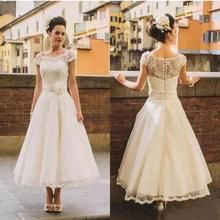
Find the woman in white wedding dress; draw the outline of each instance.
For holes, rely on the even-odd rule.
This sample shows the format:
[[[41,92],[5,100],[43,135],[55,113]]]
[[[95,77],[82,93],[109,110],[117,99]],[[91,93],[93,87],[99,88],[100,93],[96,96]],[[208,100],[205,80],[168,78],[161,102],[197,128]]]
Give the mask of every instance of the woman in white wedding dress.
[[[82,183],[96,179],[99,175],[99,173],[83,123],[83,117],[80,104],[79,94],[75,76],[75,55],[73,51],[62,48],[66,26],[66,21],[61,17],[54,17],[50,22],[47,28],[47,32],[50,38],[51,47],[50,51],[42,52],[36,56],[37,71],[36,82],[31,110],[31,119],[14,171],[15,183],[22,186],[39,186],[46,187],[46,202],[43,209],[48,212],[61,212],[62,208],[60,194],[62,186],[77,186]]]
[[[198,142],[177,95],[177,87],[178,81],[182,84],[188,86],[192,86],[199,81],[199,76],[187,77],[186,70],[186,59],[184,55],[175,52],[171,50],[172,45],[176,43],[178,28],[174,18],[168,13],[149,23],[147,32],[152,37],[161,43],[158,48],[150,52],[143,53],[140,62],[140,71],[136,83],[126,80],[124,74],[118,74],[115,79],[123,85],[134,90],[142,90],[147,79],[149,87],[149,97],[137,115],[133,129],[130,135],[122,161],[120,166],[117,180],[117,184],[121,185],[126,190],[125,200],[133,200],[140,204],[156,202],[157,210],[164,210],[167,201],[180,201],[199,198],[209,195],[207,184],[211,182],[211,177]]]

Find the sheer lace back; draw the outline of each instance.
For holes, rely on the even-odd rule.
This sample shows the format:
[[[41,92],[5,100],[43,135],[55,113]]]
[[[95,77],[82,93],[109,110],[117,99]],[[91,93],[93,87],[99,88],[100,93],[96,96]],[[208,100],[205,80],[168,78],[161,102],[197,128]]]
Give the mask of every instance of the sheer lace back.
[[[186,64],[186,60],[185,56],[181,54],[177,54],[176,56],[168,58],[156,57],[149,52],[144,52],[146,53],[143,53],[141,58],[140,63],[145,65],[146,66],[148,71],[148,75],[156,77],[165,80],[173,77],[178,76],[183,66]]]

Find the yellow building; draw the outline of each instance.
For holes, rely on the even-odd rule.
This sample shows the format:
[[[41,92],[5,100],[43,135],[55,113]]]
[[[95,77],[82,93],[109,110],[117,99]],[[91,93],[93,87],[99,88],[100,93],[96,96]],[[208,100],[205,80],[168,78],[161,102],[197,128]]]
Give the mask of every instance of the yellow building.
[[[117,45],[119,37],[119,35],[121,31],[121,19],[120,2],[118,1],[108,1],[88,11],[84,12],[84,21],[85,22],[76,24],[75,28],[74,37],[75,41],[76,41],[85,37],[89,37],[93,39],[102,39],[107,42],[110,41],[110,53],[115,56],[118,55],[118,49]]]
[[[2,49],[0,56],[0,70],[9,73],[36,73],[36,66],[34,60],[36,54],[49,48],[49,39],[45,30],[46,28],[46,22],[55,16],[63,16],[67,22],[66,32],[69,38],[66,38],[65,45],[70,42],[72,43],[73,41],[74,26],[80,17],[80,14],[72,14],[73,10],[81,5],[79,1],[45,1],[45,2],[37,6],[23,15],[15,19],[8,24],[0,28],[1,34],[0,34]],[[97,29],[99,30],[98,34],[107,38],[103,40],[89,40],[88,43],[83,42],[75,44],[77,56],[77,70],[80,75],[109,75],[109,26],[102,26],[106,23],[104,18],[108,19],[107,14],[103,14],[103,8],[98,9],[98,15],[101,20]],[[99,65],[95,62],[96,60],[100,61]],[[109,13],[104,6],[104,8],[106,13]],[[76,17],[76,21],[72,19]],[[98,27],[104,27],[105,29]],[[85,46],[87,43],[89,46]]]
[[[8,41],[4,41],[4,43],[1,47],[2,57],[0,58],[2,61],[2,67],[1,72],[10,72],[11,70],[14,72],[22,72],[21,67],[21,65],[17,65],[19,62],[20,64],[22,63],[21,54],[20,55],[22,46],[23,43],[19,41],[14,41],[10,40]]]
[[[13,54],[13,46],[8,45],[4,47],[4,40],[2,32],[0,32],[0,72],[7,72],[10,68],[10,62],[11,64],[10,58],[10,54]],[[0,16],[0,28],[9,23],[15,19],[15,16],[14,16],[10,14],[5,14]]]
[[[183,4],[189,3],[183,6],[182,13],[177,13],[177,18],[181,18],[179,21],[179,33],[178,50],[183,53],[188,54],[220,54],[220,30],[219,32],[220,26],[219,20],[220,12],[220,2],[214,1],[184,1]]]

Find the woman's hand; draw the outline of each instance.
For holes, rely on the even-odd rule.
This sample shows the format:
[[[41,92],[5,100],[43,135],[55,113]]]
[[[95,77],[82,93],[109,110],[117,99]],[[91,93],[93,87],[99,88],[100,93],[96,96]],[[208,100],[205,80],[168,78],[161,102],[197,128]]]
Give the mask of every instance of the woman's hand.
[[[193,75],[191,79],[193,80],[194,84],[196,84],[200,79],[200,77],[195,75],[194,76]]]
[[[200,77],[195,75],[190,77],[191,82],[192,83],[187,86],[192,87],[200,80]]]
[[[78,122],[83,121],[84,120],[83,115],[81,111],[77,112],[77,118]]]
[[[120,73],[118,73],[115,77],[115,78],[120,84],[124,84],[126,80],[124,74]]]

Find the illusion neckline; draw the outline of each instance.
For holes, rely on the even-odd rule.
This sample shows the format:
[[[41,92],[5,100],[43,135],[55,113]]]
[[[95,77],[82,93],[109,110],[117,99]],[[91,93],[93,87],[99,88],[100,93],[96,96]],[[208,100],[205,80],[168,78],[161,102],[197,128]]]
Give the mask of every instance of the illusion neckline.
[[[148,55],[151,55],[153,58],[165,60],[174,59],[181,55],[179,52],[177,55],[169,57],[162,57],[156,56],[151,53]]]
[[[42,51],[42,56],[46,58],[58,58],[66,55],[66,54],[68,50],[65,50],[63,53],[56,56],[48,56],[47,53],[43,52]]]

